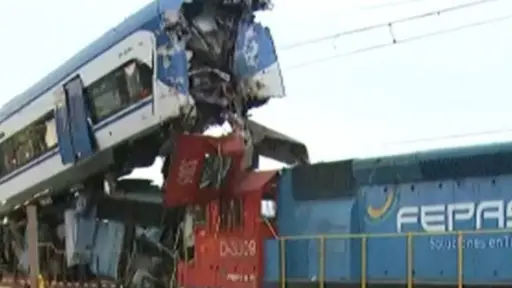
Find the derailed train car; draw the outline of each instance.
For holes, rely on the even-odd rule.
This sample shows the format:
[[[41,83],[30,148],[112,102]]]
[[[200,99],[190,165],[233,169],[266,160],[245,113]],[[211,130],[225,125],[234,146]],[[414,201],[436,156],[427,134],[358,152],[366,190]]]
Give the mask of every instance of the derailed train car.
[[[254,11],[266,9],[269,4],[265,1],[200,1],[158,0],[150,4],[107,33],[31,88],[4,105],[0,111],[0,148],[3,158],[0,164],[0,200],[5,202],[1,209],[9,209],[42,191],[58,191],[88,180],[97,174],[101,177],[108,171],[117,177],[131,173],[132,169],[151,165],[173,131],[201,132],[212,125],[224,123],[227,114],[236,114],[240,117],[245,118],[249,109],[260,106],[272,98],[285,96],[282,78],[270,31],[254,20]]]
[[[263,155],[290,163],[307,160],[307,152],[303,144],[247,119],[249,110],[264,105],[272,98],[283,97],[285,92],[272,38],[268,29],[254,20],[254,12],[268,9],[269,1],[203,1],[155,0],[103,36],[21,95],[16,97],[0,109],[0,215],[5,217],[1,228],[0,259],[2,282],[23,284],[29,267],[27,222],[24,206],[29,205],[38,206],[40,254],[40,272],[46,282],[61,283],[99,283],[102,278],[114,286],[149,281],[154,285],[169,285],[178,246],[183,246],[178,227],[184,220],[185,208],[164,209],[162,189],[142,180],[118,180],[136,168],[151,166],[158,155],[166,158],[161,174],[166,178],[175,153],[180,153],[174,143],[183,133],[200,134],[210,126],[230,122],[244,135],[245,148],[251,151],[251,160]],[[206,178],[210,170],[218,168],[215,161],[202,168]],[[211,153],[201,155],[206,162],[221,158]]]

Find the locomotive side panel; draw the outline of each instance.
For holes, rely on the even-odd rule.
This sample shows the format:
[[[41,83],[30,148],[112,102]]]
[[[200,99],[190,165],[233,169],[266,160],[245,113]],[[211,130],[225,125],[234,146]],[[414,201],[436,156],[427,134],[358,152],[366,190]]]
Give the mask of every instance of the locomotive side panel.
[[[371,238],[368,242],[368,279],[402,280],[406,279],[407,263],[407,237],[411,237],[410,241],[415,278],[421,282],[453,282],[457,280],[458,265],[461,260],[463,267],[464,282],[477,284],[502,282],[512,277],[512,270],[509,264],[512,235],[508,229],[512,224],[512,192],[509,187],[512,183],[512,174],[492,177],[471,178],[433,182],[424,182],[362,187],[360,195],[362,225],[366,234],[382,233],[387,235]],[[457,231],[469,231],[458,238]]]
[[[353,215],[357,207],[352,187],[339,179],[343,178],[343,172],[337,173],[338,166],[331,163],[318,164],[298,167],[283,172],[280,181],[278,196],[278,223],[282,240],[268,240],[266,246],[266,282],[277,282],[284,273],[287,280],[292,282],[317,281],[322,278],[328,282],[352,281],[359,278],[360,272],[360,240],[347,237],[335,237],[322,239],[320,235],[334,235],[339,236],[357,233],[358,225],[353,222]],[[283,244],[285,259],[285,271],[281,271],[282,265],[281,259]],[[333,172],[331,181],[325,178]]]
[[[347,161],[300,166],[284,171],[280,180],[278,198],[278,217],[281,239],[267,241],[266,268],[266,281],[277,282],[284,275],[287,281],[310,281],[343,282],[404,283],[411,279],[420,284],[444,283],[451,285],[458,284],[460,274],[466,284],[501,284],[512,278],[512,268],[509,264],[512,233],[512,174],[497,150],[483,155],[462,155],[458,158],[441,160],[431,155],[420,162],[402,157],[380,161],[378,166],[354,164]],[[280,260],[284,254],[285,261]]]

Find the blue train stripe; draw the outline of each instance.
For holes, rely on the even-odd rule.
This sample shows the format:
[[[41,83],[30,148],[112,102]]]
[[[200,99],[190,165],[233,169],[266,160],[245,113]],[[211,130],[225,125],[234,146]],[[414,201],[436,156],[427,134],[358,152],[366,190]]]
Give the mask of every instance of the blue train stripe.
[[[153,97],[150,97],[124,110],[118,114],[111,118],[109,118],[97,124],[93,129],[94,132],[98,132],[106,128],[111,124],[120,120],[138,111],[151,104]],[[42,155],[28,164],[6,175],[2,178],[0,178],[0,185],[41,164],[47,160],[58,154],[58,147]]]

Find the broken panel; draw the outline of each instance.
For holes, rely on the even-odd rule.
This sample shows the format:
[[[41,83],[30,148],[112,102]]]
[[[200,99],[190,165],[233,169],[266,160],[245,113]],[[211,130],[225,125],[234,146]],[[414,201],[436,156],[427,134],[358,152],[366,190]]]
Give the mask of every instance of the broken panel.
[[[186,204],[190,204],[203,203],[218,197],[221,190],[230,191],[236,183],[237,177],[244,167],[243,162],[245,154],[245,147],[242,138],[235,134],[232,134],[218,138],[198,135],[182,135],[178,136],[175,142],[175,150],[172,156],[172,160],[165,185],[165,204],[168,206],[178,206]]]
[[[273,40],[271,35],[269,29],[258,23],[253,22],[252,20],[241,20],[239,24],[235,46],[233,72],[238,81],[239,88],[251,99],[258,100],[265,100],[270,98],[281,97],[285,97],[285,90],[282,76]]]
[[[91,214],[84,215],[72,209],[67,209],[64,214],[65,226],[65,238],[66,258],[68,267],[80,264],[85,264],[90,263],[91,250],[94,245],[94,239],[97,223],[94,210]]]
[[[122,252],[125,230],[125,224],[115,221],[102,221],[97,223],[97,228],[95,238],[95,244],[92,249],[92,260],[90,266],[91,271],[96,275],[113,279],[117,279],[120,259]]]

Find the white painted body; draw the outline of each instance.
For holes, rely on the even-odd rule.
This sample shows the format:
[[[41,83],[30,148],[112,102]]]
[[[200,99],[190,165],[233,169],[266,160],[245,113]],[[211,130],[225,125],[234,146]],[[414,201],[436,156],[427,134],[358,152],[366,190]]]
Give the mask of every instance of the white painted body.
[[[79,74],[85,87],[124,64],[129,60],[136,59],[152,67],[156,65],[153,61],[153,56],[156,52],[155,35],[149,31],[137,31],[97,57],[73,73],[66,79],[45,93],[0,124],[1,131],[5,134],[3,140],[8,138],[54,109],[57,96],[63,94],[63,84]],[[174,90],[157,80],[154,75],[153,88],[154,94],[143,100],[94,125],[93,130],[100,151],[110,148],[141,132],[156,126],[167,119],[178,117],[184,106],[193,104],[192,98],[185,95],[180,95]],[[28,189],[70,168],[73,164],[63,165],[57,147],[28,164],[0,178],[0,201],[4,202],[18,193]],[[133,48],[128,53],[124,53],[129,47]],[[166,107],[157,109],[154,107]]]

